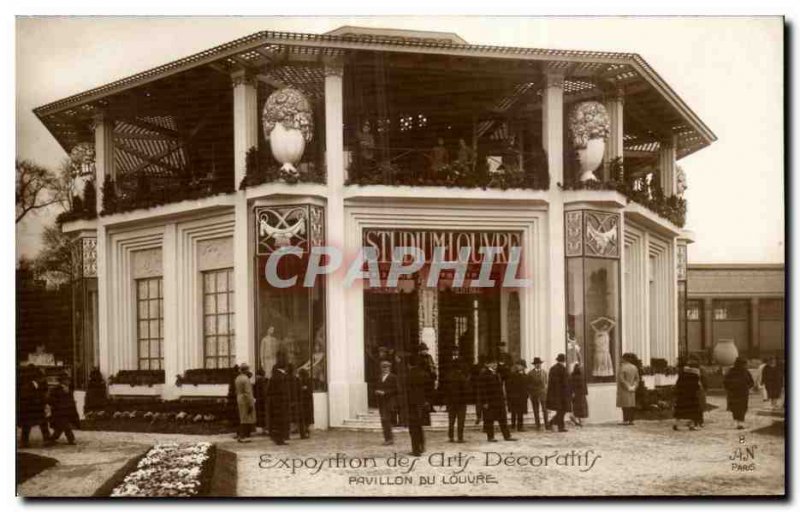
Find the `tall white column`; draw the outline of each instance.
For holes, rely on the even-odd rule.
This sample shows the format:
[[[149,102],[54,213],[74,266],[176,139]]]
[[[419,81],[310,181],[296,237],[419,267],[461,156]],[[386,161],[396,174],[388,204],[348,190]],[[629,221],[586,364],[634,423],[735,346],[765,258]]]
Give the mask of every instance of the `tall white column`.
[[[179,323],[179,308],[186,305],[181,303],[178,290],[177,242],[177,231],[175,223],[170,223],[165,226],[162,244],[163,320],[164,337],[163,354],[163,367],[165,371],[165,383],[163,388],[162,395],[165,399],[174,399],[179,397],[179,391],[175,385],[175,376],[182,372],[179,360],[179,348],[178,343],[184,340],[178,335]]]
[[[557,183],[564,183],[563,160],[563,75],[547,73],[542,98],[543,103],[542,114],[543,148],[547,155],[550,180],[548,222],[548,249],[549,260],[548,264],[549,352],[549,358],[544,361],[550,365],[558,354],[566,351],[566,320],[564,232],[564,209],[563,198]]]
[[[605,175],[605,179],[609,179],[610,163],[615,159],[624,156],[624,138],[623,108],[624,102],[622,90],[616,89],[606,101],[605,105],[609,116],[610,126],[610,133],[605,148],[605,160],[606,164],[604,168]]]
[[[235,189],[238,190],[240,184],[245,175],[246,167],[246,153],[252,147],[258,147],[258,122],[257,99],[257,80],[242,69],[232,73],[234,130],[234,149]]]
[[[107,176],[113,179],[116,177],[114,166],[113,137],[113,121],[103,114],[98,114],[94,119],[95,153],[95,164],[96,210],[98,213],[102,211],[102,197],[103,185]]]
[[[245,191],[240,191],[239,186],[245,174],[245,161],[247,151],[252,147],[258,147],[258,121],[256,80],[243,71],[232,73],[233,98],[235,187],[236,195],[234,211],[235,224],[234,229],[234,256],[235,346],[237,362],[246,362],[255,365],[255,346],[254,331],[255,299],[254,280],[253,241],[250,226],[250,214]]]
[[[661,175],[661,185],[664,191],[665,196],[669,197],[676,193],[676,174],[675,170],[676,160],[676,139],[674,135],[667,137],[661,141],[661,146],[658,155],[658,165]]]
[[[326,288],[327,330],[329,413],[330,426],[342,425],[344,420],[367,408],[366,398],[364,378],[364,361],[363,338],[356,336],[348,340],[346,298],[344,273],[338,272],[327,276]],[[326,233],[328,246],[345,250],[345,217],[343,193],[344,182],[343,97],[343,67],[340,61],[328,61],[325,65],[325,133],[327,185]]]
[[[97,229],[97,261],[98,309],[97,321],[99,350],[99,360],[97,363],[103,376],[107,379],[110,374],[111,365],[109,345],[108,302],[109,295],[108,288],[109,283],[107,257],[107,234],[105,226],[98,222]]]

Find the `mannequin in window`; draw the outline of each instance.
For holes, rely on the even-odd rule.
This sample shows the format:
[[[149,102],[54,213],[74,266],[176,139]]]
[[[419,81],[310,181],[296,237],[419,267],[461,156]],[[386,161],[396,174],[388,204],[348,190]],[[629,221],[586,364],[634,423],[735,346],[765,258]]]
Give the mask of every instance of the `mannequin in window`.
[[[437,145],[431,149],[431,169],[434,174],[449,163],[448,151],[444,145],[444,141],[441,137],[437,139]]]
[[[576,339],[574,333],[570,330],[566,334],[567,341],[566,360],[568,372],[570,376],[575,365],[582,362],[581,348]]]
[[[366,162],[374,162],[375,154],[374,155],[375,145],[375,139],[371,131],[371,126],[369,121],[365,121],[362,126],[361,130],[358,134],[358,142],[359,156]]]
[[[590,323],[594,332],[593,358],[592,375],[596,377],[607,377],[614,376],[614,370],[613,363],[610,352],[610,332],[616,325],[615,321],[606,317],[598,317]]]
[[[269,326],[267,330],[267,334],[261,339],[259,347],[260,363],[262,368],[267,375],[271,374],[273,366],[276,362],[276,355],[279,348],[279,341],[274,334],[275,330],[274,326]]]

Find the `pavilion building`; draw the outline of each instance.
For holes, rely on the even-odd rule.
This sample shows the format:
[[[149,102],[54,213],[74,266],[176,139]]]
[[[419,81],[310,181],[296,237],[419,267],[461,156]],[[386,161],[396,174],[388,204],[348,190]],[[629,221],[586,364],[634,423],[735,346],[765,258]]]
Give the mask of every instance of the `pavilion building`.
[[[245,361],[268,372],[279,359],[309,372],[313,382],[316,427],[337,427],[374,406],[370,391],[381,351],[414,352],[423,341],[443,374],[454,352],[473,363],[483,354],[552,363],[564,352],[571,368],[579,361],[588,384],[590,421],[615,420],[616,374],[622,353],[633,352],[647,365],[654,357],[676,363],[686,280],[686,249],[692,235],[684,229],[683,175],[676,162],[714,142],[716,136],[638,54],[471,45],[454,34],[344,27],[323,35],[263,31],[35,109],[35,113],[67,153],[82,159],[97,202],[62,216],[62,230],[75,235],[75,367],[78,386],[85,386],[90,368],[99,366],[113,396],[204,397],[226,395],[229,367]],[[434,283],[428,282],[429,263],[392,286],[371,287],[361,279],[346,287],[344,271],[329,274],[310,287],[277,288],[264,277],[270,254],[294,246],[301,255],[281,260],[278,273],[302,275],[314,246],[343,249],[345,263],[363,246],[377,249],[382,280],[392,247],[414,246],[427,255],[437,246],[450,256],[462,248],[497,247],[499,252],[491,276],[501,275],[514,249],[520,251],[519,276],[529,281],[525,286],[473,286],[483,260],[471,258],[465,284],[446,272]]]

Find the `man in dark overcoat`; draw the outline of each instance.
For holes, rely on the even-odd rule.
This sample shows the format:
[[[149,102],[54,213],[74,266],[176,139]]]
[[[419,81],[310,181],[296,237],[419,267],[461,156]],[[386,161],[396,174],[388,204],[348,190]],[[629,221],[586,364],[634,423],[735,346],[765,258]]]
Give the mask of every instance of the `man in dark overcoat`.
[[[276,445],[284,445],[289,437],[289,433],[291,398],[291,384],[286,363],[280,360],[274,366],[268,388],[268,393],[269,427],[270,435]]]
[[[470,384],[470,368],[459,356],[457,348],[451,355],[452,359],[445,372],[441,384],[444,400],[448,413],[448,434],[449,442],[455,442],[454,427],[457,432],[457,443],[464,443],[464,429],[467,405],[472,395],[472,390]]]
[[[571,410],[571,401],[572,397],[570,385],[570,379],[566,367],[566,356],[563,354],[558,354],[555,365],[551,366],[548,377],[547,398],[547,408],[556,412],[551,421],[551,429],[553,425],[557,426],[559,432],[566,432],[564,421],[565,414]]]
[[[70,446],[75,444],[75,437],[71,427],[79,425],[79,419],[76,405],[70,385],[70,378],[66,374],[59,377],[59,385],[51,390],[50,390],[47,401],[51,409],[51,423],[53,427],[53,432],[49,439],[44,443],[47,445],[54,445],[63,432],[64,433]]]
[[[425,443],[423,425],[429,422],[429,405],[426,394],[429,384],[429,374],[420,365],[417,354],[412,354],[407,357],[408,368],[404,392],[404,400],[407,404],[407,419],[412,448],[411,455],[418,456],[425,452]]]
[[[479,407],[481,408],[484,420],[484,431],[486,432],[488,441],[495,442],[494,433],[494,422],[496,421],[499,425],[503,436],[506,441],[513,441],[508,427],[506,401],[504,386],[502,378],[498,371],[498,363],[496,358],[493,357],[488,360],[485,368],[482,372],[479,378]]]
[[[392,362],[388,360],[382,360],[380,363],[381,374],[374,386],[374,392],[376,396],[379,410],[384,439],[384,445],[389,445],[393,444],[393,435],[392,428],[395,422],[397,412],[398,378],[392,371]]]
[[[17,418],[18,424],[21,428],[21,447],[29,447],[30,432],[33,426],[38,426],[46,443],[50,436],[45,415],[45,404],[47,389],[46,381],[42,371],[36,367],[21,367],[19,381],[18,407]]]

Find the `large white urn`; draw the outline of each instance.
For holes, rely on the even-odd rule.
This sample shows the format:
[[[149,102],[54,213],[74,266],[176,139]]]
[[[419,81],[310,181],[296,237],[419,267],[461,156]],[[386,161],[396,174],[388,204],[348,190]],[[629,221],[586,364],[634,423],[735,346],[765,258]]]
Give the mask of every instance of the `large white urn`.
[[[292,174],[296,174],[297,170],[295,166],[301,159],[303,155],[305,147],[305,139],[301,131],[295,128],[285,128],[283,124],[278,122],[269,134],[270,147],[275,160],[282,164],[281,170]]]
[[[574,146],[577,152],[580,169],[579,179],[581,182],[598,180],[593,172],[601,165],[604,156],[605,146],[610,130],[610,122],[607,111],[601,103],[595,101],[579,102],[572,110],[569,117],[569,127],[572,134]]]
[[[310,103],[302,92],[292,87],[285,87],[274,92],[269,96],[264,106],[262,118],[265,138],[269,139],[273,156],[281,165],[281,171],[293,176],[297,175],[298,170],[295,166],[302,158],[306,144],[312,140],[313,134],[313,111]]]
[[[605,140],[600,138],[588,139],[585,147],[577,150],[578,159],[580,168],[580,175],[579,180],[583,182],[586,181],[597,181],[594,171],[599,167],[603,160],[605,149]]]
[[[714,347],[713,352],[714,359],[720,366],[732,366],[738,357],[738,350],[733,339],[720,339]]]

